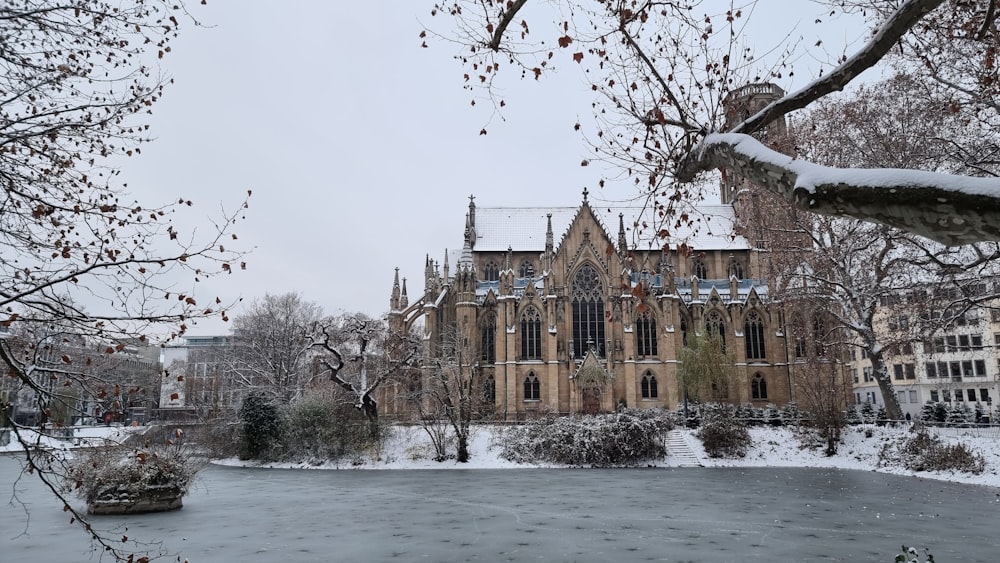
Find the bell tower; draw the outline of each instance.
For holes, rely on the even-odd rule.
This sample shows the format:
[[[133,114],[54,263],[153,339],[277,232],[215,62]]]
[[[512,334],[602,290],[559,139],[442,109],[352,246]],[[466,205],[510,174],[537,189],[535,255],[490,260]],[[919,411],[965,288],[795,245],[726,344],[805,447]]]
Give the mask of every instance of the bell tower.
[[[735,126],[761,110],[769,104],[783,97],[785,93],[779,86],[769,83],[756,83],[746,85],[730,92],[722,102],[725,115],[724,131],[731,131]],[[781,150],[782,141],[787,135],[786,121],[782,117],[753,135],[776,150]],[[721,203],[735,205],[739,214],[739,196],[742,189],[746,187],[742,182],[732,179],[724,179],[720,188]]]

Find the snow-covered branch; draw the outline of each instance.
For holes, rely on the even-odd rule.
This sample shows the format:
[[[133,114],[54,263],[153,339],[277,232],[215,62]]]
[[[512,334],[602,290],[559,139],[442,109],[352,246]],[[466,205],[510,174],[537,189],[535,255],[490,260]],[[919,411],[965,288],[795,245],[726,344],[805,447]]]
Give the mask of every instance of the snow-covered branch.
[[[950,246],[985,241],[1000,241],[1000,178],[978,178],[904,169],[870,169],[826,167],[794,158],[771,149],[749,135],[728,133],[708,135],[698,149],[698,169],[702,171],[717,168],[725,169],[728,173],[748,180],[779,196],[801,209],[830,216],[846,216],[900,228]]]

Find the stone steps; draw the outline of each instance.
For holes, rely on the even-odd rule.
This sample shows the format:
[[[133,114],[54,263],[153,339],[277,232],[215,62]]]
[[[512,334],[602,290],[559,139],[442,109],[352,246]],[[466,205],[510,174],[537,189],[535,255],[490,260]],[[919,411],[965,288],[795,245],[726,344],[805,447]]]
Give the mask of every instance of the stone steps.
[[[692,447],[688,443],[683,432],[675,429],[668,432],[666,440],[667,452],[667,459],[673,462],[672,465],[683,467],[701,467],[702,463]]]

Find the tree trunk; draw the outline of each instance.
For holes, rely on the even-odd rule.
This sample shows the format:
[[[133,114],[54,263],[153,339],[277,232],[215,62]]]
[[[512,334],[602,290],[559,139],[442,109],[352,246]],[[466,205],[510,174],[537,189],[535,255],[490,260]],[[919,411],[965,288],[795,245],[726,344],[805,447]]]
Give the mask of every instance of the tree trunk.
[[[871,360],[874,377],[879,386],[885,406],[887,418],[892,421],[897,421],[902,419],[901,409],[886,365],[881,352],[871,354]]]

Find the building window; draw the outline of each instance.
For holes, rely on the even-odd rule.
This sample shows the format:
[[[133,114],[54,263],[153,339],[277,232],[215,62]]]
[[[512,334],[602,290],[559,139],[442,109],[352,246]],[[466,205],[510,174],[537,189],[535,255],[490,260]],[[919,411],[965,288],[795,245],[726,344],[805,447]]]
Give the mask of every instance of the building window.
[[[975,402],[976,400],[976,394],[975,389],[968,389],[967,392],[968,396],[968,400],[971,402]]]
[[[936,390],[931,390],[930,393],[930,400],[933,402],[939,402],[939,392]]]
[[[499,265],[493,261],[489,261],[484,265],[483,270],[483,279],[486,281],[499,281]]]
[[[495,352],[496,316],[490,313],[486,318],[481,326],[481,351],[480,358],[483,363],[488,364],[494,364],[496,360]]]
[[[926,362],[925,364],[926,378],[937,378],[936,366],[935,362]]]
[[[637,317],[636,322],[636,333],[637,355],[641,357],[657,355],[657,343],[656,322],[654,317],[648,312],[644,312]]]
[[[519,277],[524,278],[529,278],[534,276],[535,270],[534,266],[530,260],[525,260],[521,262],[519,270]]]
[[[696,259],[693,263],[692,270],[694,276],[701,280],[707,279],[707,268],[704,262],[700,259]]]
[[[974,360],[975,372],[975,376],[987,376],[986,369],[986,361],[983,359]]]
[[[764,327],[762,320],[756,312],[751,312],[747,317],[744,328],[745,341],[746,345],[746,357],[748,360],[755,359],[764,359],[766,356],[765,350]]]
[[[489,375],[484,381],[483,392],[483,401],[485,406],[493,407],[496,403],[496,387],[495,378],[493,375]]]
[[[705,321],[707,334],[717,336],[719,339],[721,351],[725,353],[726,347],[726,329],[724,321],[721,315],[718,311],[711,311],[707,316]]]
[[[751,381],[751,398],[755,400],[764,400],[768,398],[766,380],[761,373],[756,373]]]
[[[575,275],[572,286],[573,350],[574,357],[583,357],[589,348],[593,347],[599,357],[605,357],[605,316],[603,296],[603,286],[596,270],[593,266],[586,264]]]
[[[873,372],[873,367],[863,367],[863,374],[864,382],[869,382],[874,381]]]
[[[903,380],[903,365],[899,364],[893,365],[894,379],[897,380]]]
[[[541,320],[540,315],[537,310],[532,307],[528,307],[521,317],[521,359],[527,360],[536,359],[541,359]]]
[[[909,395],[909,398],[911,403],[916,403],[918,402],[917,391],[915,390],[910,390],[908,391]]]
[[[897,392],[897,398],[898,402],[902,404],[906,402],[906,392],[902,390],[901,390]]]
[[[641,383],[641,390],[642,398],[647,399],[654,399],[658,397],[657,379],[651,372],[647,371],[643,376]]]
[[[905,379],[910,380],[916,380],[915,371],[915,367],[913,363],[908,363],[904,365]]]
[[[991,401],[989,394],[989,390],[985,388],[981,388],[980,391],[980,400],[990,405]]]
[[[540,400],[540,381],[533,371],[528,373],[524,380],[524,400],[531,401],[535,401]]]

